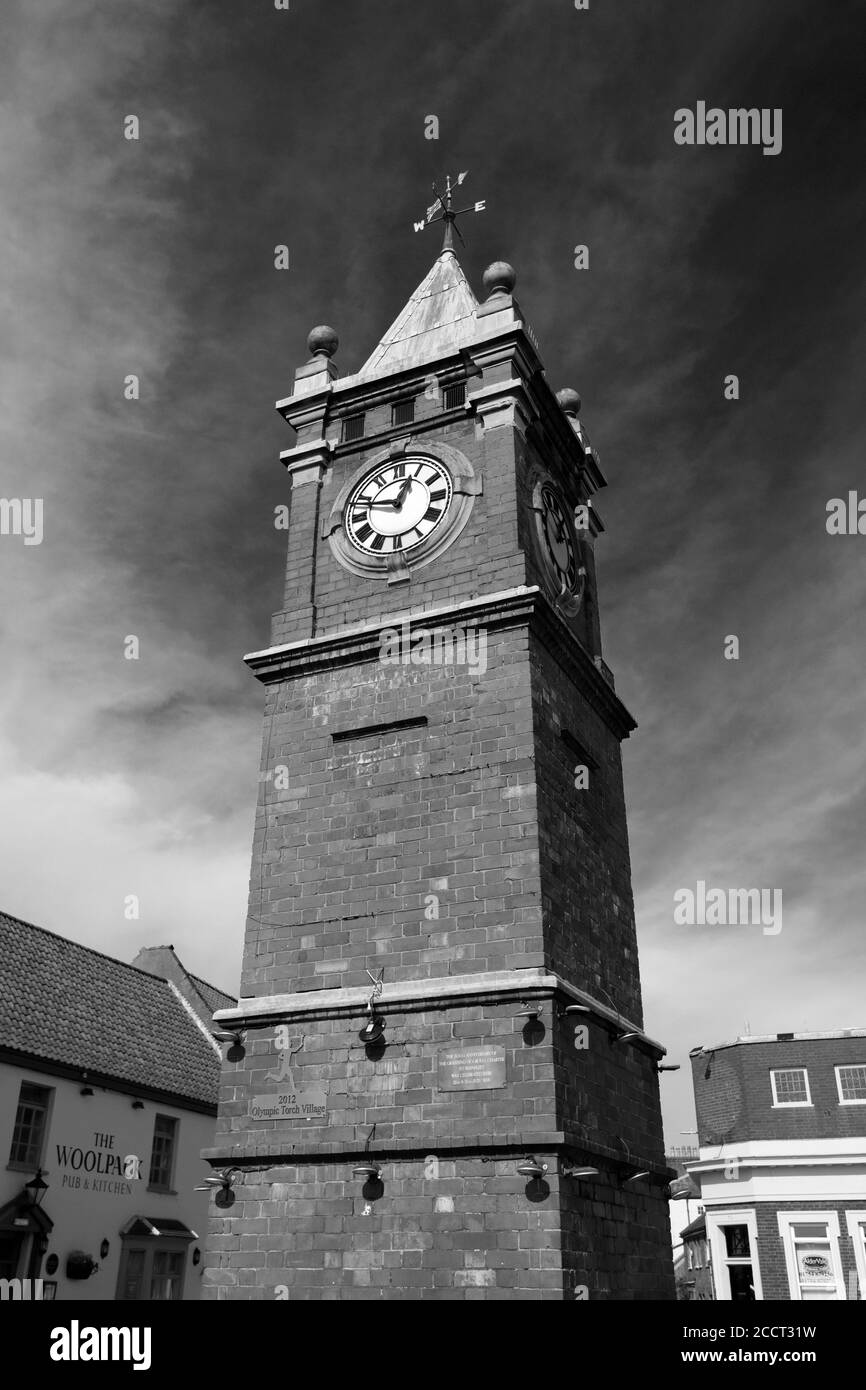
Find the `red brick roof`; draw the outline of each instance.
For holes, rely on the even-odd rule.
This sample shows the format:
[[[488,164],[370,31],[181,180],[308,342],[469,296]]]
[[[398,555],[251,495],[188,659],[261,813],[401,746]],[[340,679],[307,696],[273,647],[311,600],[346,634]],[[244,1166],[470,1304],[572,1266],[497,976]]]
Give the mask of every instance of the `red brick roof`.
[[[221,1056],[175,992],[165,980],[0,911],[0,1047],[46,1061],[56,1063],[216,1107]]]

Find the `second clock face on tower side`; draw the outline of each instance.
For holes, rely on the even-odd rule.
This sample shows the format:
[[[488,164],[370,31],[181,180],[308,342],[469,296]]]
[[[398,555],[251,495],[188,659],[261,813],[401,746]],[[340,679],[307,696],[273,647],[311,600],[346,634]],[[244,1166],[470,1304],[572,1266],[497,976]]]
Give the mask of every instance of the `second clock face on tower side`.
[[[535,515],[538,548],[558,606],[568,616],[574,617],[579,610],[584,596],[586,572],[568,503],[558,487],[548,475],[538,479],[533,490],[533,508]]]
[[[452,478],[446,466],[432,457],[407,454],[402,458],[384,463],[371,470],[352,487],[344,508],[344,524],[347,537],[354,547],[365,554],[385,556],[408,552],[428,539],[447,517],[453,494]]]

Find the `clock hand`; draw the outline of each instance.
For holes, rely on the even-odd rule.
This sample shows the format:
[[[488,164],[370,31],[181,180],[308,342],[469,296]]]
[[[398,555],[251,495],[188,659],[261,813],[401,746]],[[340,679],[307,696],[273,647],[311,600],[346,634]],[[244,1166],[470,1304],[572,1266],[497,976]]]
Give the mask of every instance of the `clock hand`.
[[[407,478],[402,486],[395,505],[398,509],[402,507],[408,492],[411,488],[413,480],[412,478]]]

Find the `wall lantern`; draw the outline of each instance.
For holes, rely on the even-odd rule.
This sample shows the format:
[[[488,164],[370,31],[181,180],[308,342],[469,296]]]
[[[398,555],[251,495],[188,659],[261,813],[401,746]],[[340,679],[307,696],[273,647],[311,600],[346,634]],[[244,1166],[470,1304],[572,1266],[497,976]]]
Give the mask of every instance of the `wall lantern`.
[[[592,1167],[571,1166],[562,1168],[561,1175],[567,1178],[572,1178],[579,1181],[593,1178],[599,1175],[599,1169]]]
[[[202,1253],[200,1247],[195,1247],[192,1256],[192,1263],[195,1268],[201,1263]]]
[[[229,1044],[225,1059],[232,1062],[240,1062],[246,1056],[245,1045],[246,1030],[239,1028],[233,1029],[215,1029],[212,1035],[217,1042]]]
[[[374,1044],[381,1041],[384,1037],[385,1027],[385,1018],[373,1012],[372,998],[367,1004],[368,1017],[366,1022],[359,1032],[359,1039],[366,1044]]]
[[[620,1044],[628,1042],[632,1042],[636,1039],[641,1038],[641,1033],[637,1031],[629,1031],[616,1034],[611,1041],[615,1044]]]
[[[132,1108],[135,1110],[139,1110],[144,1109],[144,1102],[138,1099],[132,1101]]]
[[[518,1174],[530,1180],[536,1180],[541,1179],[548,1170],[548,1164],[539,1163],[533,1155],[529,1155],[517,1165],[517,1170]]]
[[[516,1017],[524,1017],[531,1022],[536,1022],[540,1021],[540,1015],[543,1007],[543,1003],[532,1003],[528,1001],[521,1001],[521,1007],[518,1011]]]
[[[229,1167],[208,1175],[203,1180],[203,1184],[194,1188],[194,1192],[209,1192],[215,1190],[218,1198],[221,1194],[229,1194],[242,1170],[236,1167]]]
[[[571,1004],[559,1010],[559,1017],[565,1017],[579,1015],[587,1016],[593,1014],[593,1010],[590,1006],[582,1004]]]
[[[93,1088],[88,1085],[86,1085],[80,1089],[80,1095],[86,1097],[91,1097],[95,1094]]]
[[[49,1187],[42,1177],[42,1171],[40,1167],[33,1178],[28,1182],[24,1184],[24,1190],[30,1206],[35,1207],[40,1206]]]
[[[641,1170],[633,1173],[623,1180],[623,1186],[634,1183],[635,1183],[649,1179],[651,1176],[650,1170]]]
[[[359,1033],[360,1040],[366,1044],[376,1044],[382,1042],[384,1037],[385,1021],[383,1017],[375,1012],[374,1001],[383,993],[384,966],[375,977],[369,969],[365,971],[374,986],[366,1003],[367,1020]]]
[[[101,1243],[99,1253],[102,1260],[106,1259],[110,1250],[110,1243],[108,1239],[104,1238]]]
[[[655,1066],[655,1069],[657,1073],[678,1071],[680,1068],[680,1064],[664,1064],[657,1062]]]
[[[363,1179],[366,1182],[376,1182],[380,1181],[381,1165],[371,1160],[353,1167],[353,1176]]]

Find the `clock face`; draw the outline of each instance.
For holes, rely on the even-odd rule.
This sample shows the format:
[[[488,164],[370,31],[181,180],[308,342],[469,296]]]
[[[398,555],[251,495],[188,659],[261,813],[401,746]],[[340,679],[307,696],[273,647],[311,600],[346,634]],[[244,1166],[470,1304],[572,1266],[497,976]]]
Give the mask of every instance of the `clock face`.
[[[453,493],[452,477],[442,462],[429,457],[407,455],[402,458],[384,463],[367,473],[352,489],[345,503],[344,514],[345,531],[353,546],[368,555],[385,556],[408,552],[432,535],[447,516]]]
[[[571,520],[565,503],[556,489],[549,482],[541,485],[538,509],[541,534],[547,560],[558,582],[562,594],[573,594],[578,577],[578,561]]]

